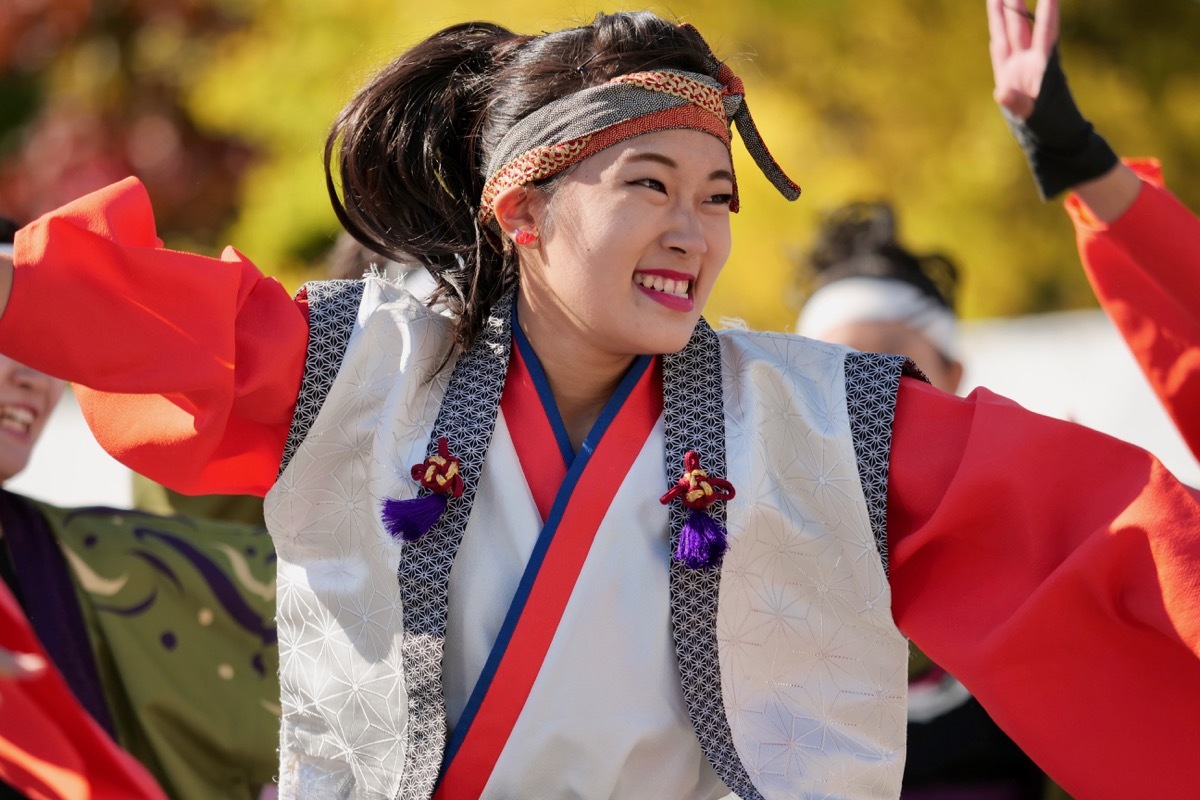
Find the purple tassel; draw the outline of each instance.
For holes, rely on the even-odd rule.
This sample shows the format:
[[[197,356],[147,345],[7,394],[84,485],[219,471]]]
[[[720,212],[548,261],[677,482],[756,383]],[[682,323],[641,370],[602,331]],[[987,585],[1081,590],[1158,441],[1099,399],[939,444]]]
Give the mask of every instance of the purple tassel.
[[[383,503],[382,519],[385,527],[391,535],[407,542],[417,541],[435,525],[447,507],[448,495],[442,494],[431,494],[407,500],[385,499]]]
[[[727,547],[726,532],[719,521],[703,510],[691,509],[681,530],[675,558],[691,569],[708,569],[719,565]]]

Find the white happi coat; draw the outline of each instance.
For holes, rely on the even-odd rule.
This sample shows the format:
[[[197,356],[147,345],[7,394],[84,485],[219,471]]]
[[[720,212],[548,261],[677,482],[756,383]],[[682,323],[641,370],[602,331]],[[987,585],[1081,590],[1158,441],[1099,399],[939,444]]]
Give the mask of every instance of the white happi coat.
[[[658,499],[681,469],[664,463],[665,412],[638,451],[601,524],[534,685],[483,793],[488,798],[718,798],[735,789],[744,797],[892,798],[898,796],[904,756],[907,647],[891,620],[889,587],[879,546],[894,384],[867,413],[875,433],[857,433],[857,444],[884,436],[873,457],[858,453],[847,401],[847,350],[791,336],[733,331],[719,336],[727,475],[739,493],[727,507],[728,551],[709,581],[716,619],[691,614],[672,591],[670,512]],[[416,496],[410,468],[424,460],[452,370],[441,368],[450,343],[450,323],[392,283],[372,278],[310,292],[311,326],[308,372],[282,474],[267,499],[267,518],[278,555],[278,619],[282,695],[280,795],[285,798],[387,798],[429,795],[406,781],[405,772],[435,775],[442,750],[423,754],[414,743],[404,648],[404,609],[396,572],[406,546],[389,535],[380,521],[381,499]],[[481,675],[543,525],[522,473],[510,425],[500,413],[486,452],[473,507],[451,570],[441,670],[445,723],[453,731]],[[717,647],[707,655],[687,642],[713,634]]]

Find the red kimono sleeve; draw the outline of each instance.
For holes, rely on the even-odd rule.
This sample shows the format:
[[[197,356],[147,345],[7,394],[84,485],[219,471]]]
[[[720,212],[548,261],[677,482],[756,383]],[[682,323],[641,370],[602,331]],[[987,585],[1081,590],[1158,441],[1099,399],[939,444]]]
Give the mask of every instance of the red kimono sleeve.
[[[0,350],[14,359],[77,384],[81,406],[100,444],[130,468],[184,493],[266,493],[276,477],[302,375],[308,333],[305,312],[277,281],[265,277],[233,248],[214,259],[165,249],[157,238],[152,210],[144,186],[129,178],[52,212],[17,233],[12,295],[0,321]]]
[[[148,772],[106,734],[76,700],[72,691],[43,650],[16,600],[0,581],[0,645],[15,652],[38,653],[48,665],[44,673],[30,680],[20,681],[0,679],[0,778],[29,797],[56,800],[165,800],[165,796]]]
[[[1192,451],[1200,459],[1200,220],[1163,187],[1161,172],[1156,161],[1130,163],[1145,183],[1133,205],[1120,218],[1106,225],[1095,218],[1077,195],[1068,199],[1067,208],[1076,229],[1078,246],[1086,273],[1101,304],[1123,336],[1158,397]]]
[[[1193,761],[1200,744],[1200,534],[1200,500],[1145,451],[1080,426],[1037,415],[983,389],[963,399],[904,378],[897,406],[889,481],[888,519],[894,620],[903,632],[972,691],[1002,728],[1059,784],[1077,798],[1192,797],[1200,784]]]

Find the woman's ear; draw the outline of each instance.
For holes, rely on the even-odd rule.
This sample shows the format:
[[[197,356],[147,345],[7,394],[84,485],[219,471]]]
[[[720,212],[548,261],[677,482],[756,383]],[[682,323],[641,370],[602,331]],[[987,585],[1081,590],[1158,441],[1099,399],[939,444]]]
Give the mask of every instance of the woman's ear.
[[[532,194],[523,186],[515,186],[500,192],[493,201],[493,208],[497,222],[506,237],[510,240],[515,240],[521,230],[537,230],[537,216]]]

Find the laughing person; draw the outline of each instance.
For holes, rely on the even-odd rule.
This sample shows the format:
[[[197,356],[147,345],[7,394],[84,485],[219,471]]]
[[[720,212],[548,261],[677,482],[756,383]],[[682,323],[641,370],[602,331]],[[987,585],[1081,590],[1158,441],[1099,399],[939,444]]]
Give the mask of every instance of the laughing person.
[[[761,173],[787,198],[799,196],[756,132],[743,83],[694,29],[644,12],[600,15],[590,24],[526,37],[484,21],[449,26],[403,52],[349,102],[327,142],[330,196],[342,224],[375,253],[424,264],[438,284],[433,310],[388,280],[316,282],[295,299],[234,249],[212,259],[163,248],[145,188],[131,179],[99,191],[22,229],[13,261],[0,260],[0,350],[85,385],[91,422],[109,450],[177,490],[263,493],[279,561],[282,798],[664,798],[898,797],[905,753],[906,635],[963,682],[1023,749],[1079,797],[1167,797],[1194,780],[1200,652],[1200,504],[1146,452],[1078,426],[1035,415],[983,389],[961,399],[925,384],[902,357],[867,354],[791,335],[712,330],[700,316],[733,248],[730,217],[740,206],[730,150],[740,136]]]

